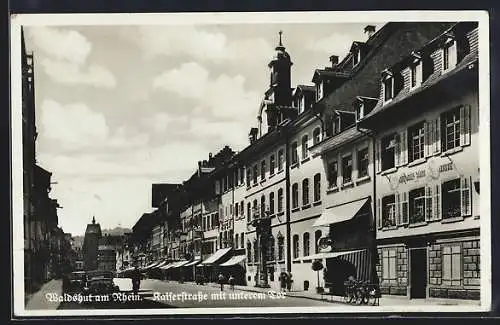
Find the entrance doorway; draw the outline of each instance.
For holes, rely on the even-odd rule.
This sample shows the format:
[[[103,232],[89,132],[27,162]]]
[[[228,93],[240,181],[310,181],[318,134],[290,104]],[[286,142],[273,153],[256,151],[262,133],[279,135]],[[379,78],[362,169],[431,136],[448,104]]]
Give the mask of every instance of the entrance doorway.
[[[427,286],[428,279],[427,276],[427,248],[417,248],[415,249],[410,249],[410,283],[411,287],[410,298],[426,298]]]

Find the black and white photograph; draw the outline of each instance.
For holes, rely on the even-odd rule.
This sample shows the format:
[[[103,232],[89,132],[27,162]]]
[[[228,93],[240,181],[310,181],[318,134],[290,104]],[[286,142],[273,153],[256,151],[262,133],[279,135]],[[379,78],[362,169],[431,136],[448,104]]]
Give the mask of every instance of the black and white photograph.
[[[199,13],[139,14],[22,14],[11,17],[12,219],[14,310],[16,316],[59,316],[217,314],[424,312],[488,312],[491,307],[489,43],[488,14],[480,11],[394,12]]]

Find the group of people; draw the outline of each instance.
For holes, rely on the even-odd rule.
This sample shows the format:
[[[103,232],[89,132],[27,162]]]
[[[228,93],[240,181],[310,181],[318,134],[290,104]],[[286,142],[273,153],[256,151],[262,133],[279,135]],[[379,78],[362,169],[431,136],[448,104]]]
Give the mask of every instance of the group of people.
[[[221,291],[225,290],[224,289],[224,285],[226,281],[226,280],[223,274],[221,273],[219,273],[218,278],[218,283],[219,281]],[[233,290],[234,292],[235,279],[231,273],[227,281],[230,286],[231,290]]]

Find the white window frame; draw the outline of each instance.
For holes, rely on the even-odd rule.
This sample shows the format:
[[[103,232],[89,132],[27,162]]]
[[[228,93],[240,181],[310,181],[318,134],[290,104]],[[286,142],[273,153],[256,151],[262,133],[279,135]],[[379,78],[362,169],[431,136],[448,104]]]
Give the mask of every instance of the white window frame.
[[[383,103],[387,103],[391,102],[394,97],[394,77],[392,73],[386,71],[384,76],[382,79],[383,95]],[[391,91],[390,96],[391,97],[387,98],[387,82],[390,81],[391,85]]]
[[[409,68],[410,79],[410,83],[409,85],[410,90],[413,90],[421,86],[423,79],[423,77],[422,60],[418,58],[417,59],[413,61]],[[415,79],[415,85],[412,85],[413,79],[414,77]]]

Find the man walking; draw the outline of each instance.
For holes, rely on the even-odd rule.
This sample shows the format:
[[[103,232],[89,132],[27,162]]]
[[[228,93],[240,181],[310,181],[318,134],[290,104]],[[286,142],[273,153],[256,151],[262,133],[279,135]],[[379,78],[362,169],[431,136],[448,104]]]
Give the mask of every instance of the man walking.
[[[228,282],[232,291],[234,291],[235,279],[231,273],[230,276],[228,280]]]
[[[221,291],[225,290],[224,289],[223,286],[224,288],[224,281],[225,279],[223,274],[221,273],[219,273],[218,278],[218,283],[219,281]]]

